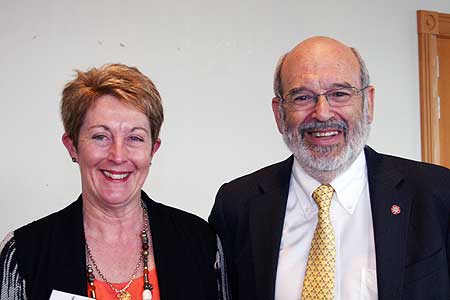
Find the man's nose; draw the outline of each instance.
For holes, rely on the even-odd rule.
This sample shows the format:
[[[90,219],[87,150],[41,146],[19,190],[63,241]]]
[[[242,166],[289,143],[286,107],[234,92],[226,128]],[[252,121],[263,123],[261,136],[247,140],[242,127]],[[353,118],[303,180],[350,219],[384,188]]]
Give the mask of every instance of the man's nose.
[[[326,95],[318,95],[317,101],[314,110],[313,117],[318,120],[323,122],[328,120],[334,116],[334,112],[332,111],[328,101],[325,96]]]

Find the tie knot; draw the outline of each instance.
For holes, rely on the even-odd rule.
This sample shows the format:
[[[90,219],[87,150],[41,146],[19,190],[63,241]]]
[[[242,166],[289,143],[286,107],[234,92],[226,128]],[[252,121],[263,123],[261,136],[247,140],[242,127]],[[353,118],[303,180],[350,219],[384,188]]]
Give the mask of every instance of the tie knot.
[[[331,202],[334,192],[334,190],[332,186],[327,184],[328,185],[321,185],[313,191],[313,192],[312,196],[315,201],[319,207],[319,209],[324,209],[328,210],[331,204]]]

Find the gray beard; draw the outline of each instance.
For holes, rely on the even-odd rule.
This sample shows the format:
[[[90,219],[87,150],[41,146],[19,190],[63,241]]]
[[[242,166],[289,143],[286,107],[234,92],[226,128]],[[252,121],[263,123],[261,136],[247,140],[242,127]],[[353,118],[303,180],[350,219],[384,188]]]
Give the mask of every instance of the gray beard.
[[[328,183],[338,175],[348,168],[358,156],[366,144],[370,131],[370,124],[368,120],[367,108],[365,108],[361,115],[360,120],[356,122],[355,126],[350,133],[347,124],[343,121],[311,122],[306,124],[302,124],[295,130],[284,126],[283,131],[283,138],[286,145],[307,173],[322,183]],[[305,142],[304,135],[307,130],[320,129],[323,128],[336,128],[342,130],[345,138],[344,145],[339,144],[330,146],[324,146],[309,144]]]

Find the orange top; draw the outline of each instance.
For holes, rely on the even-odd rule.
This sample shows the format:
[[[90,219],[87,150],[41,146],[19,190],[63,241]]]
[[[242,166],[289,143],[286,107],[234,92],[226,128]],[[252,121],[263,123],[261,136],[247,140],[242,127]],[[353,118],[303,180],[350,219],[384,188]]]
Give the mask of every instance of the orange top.
[[[94,283],[95,287],[96,299],[99,300],[118,300],[117,294],[108,284],[102,281],[95,279]],[[144,277],[142,276],[133,280],[130,286],[126,291],[131,294],[131,300],[142,300],[142,293],[144,289]],[[152,300],[160,300],[160,296],[157,278],[156,269],[154,268],[148,272],[149,282],[153,285],[152,294]],[[120,290],[122,288],[128,283],[113,284],[114,287]],[[89,284],[88,286],[88,296],[89,294]]]

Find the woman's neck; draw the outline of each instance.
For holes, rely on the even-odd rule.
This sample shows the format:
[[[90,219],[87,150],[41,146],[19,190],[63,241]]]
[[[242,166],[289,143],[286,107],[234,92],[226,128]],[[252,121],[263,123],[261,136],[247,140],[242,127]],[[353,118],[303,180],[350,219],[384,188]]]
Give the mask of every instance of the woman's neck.
[[[125,205],[113,207],[83,198],[83,217],[85,234],[87,239],[101,240],[106,243],[110,242],[114,243],[126,242],[130,237],[138,234],[142,229],[144,220],[143,215],[143,210],[140,199],[137,199],[129,202]]]
[[[109,282],[126,282],[130,280],[131,276],[135,271],[137,261],[141,259],[142,245],[141,234],[144,227],[148,230],[147,217],[144,216],[145,211],[141,205],[140,199],[130,202],[127,206],[111,208],[102,206],[96,202],[92,202],[83,197],[83,217],[86,242],[96,263]],[[153,255],[151,255],[149,261],[149,267],[153,266]],[[94,272],[96,278],[101,280],[100,273]],[[142,264],[137,272],[142,275]]]

